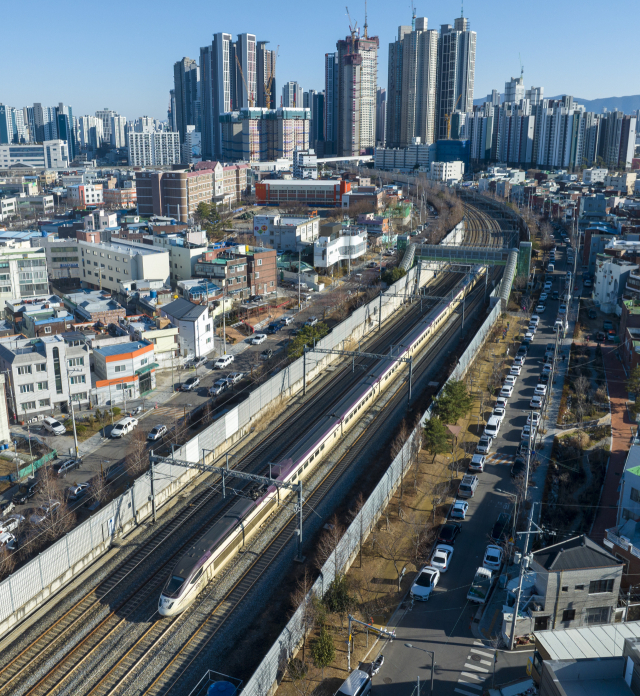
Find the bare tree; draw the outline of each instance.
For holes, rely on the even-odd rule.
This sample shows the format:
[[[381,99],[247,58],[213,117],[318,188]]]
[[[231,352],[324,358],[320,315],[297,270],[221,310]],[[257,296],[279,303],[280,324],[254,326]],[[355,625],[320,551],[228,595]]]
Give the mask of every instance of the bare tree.
[[[342,556],[338,551],[339,542],[345,532],[344,528],[340,523],[336,514],[334,514],[327,524],[324,526],[324,530],[319,539],[317,549],[317,557],[318,567],[321,568],[328,559],[333,555],[336,575],[340,574],[344,564]]]
[[[306,664],[306,642],[308,633],[313,630],[315,624],[316,614],[316,605],[312,591],[313,581],[306,567],[305,566],[304,574],[298,581],[295,589],[292,595],[292,601],[297,610],[300,609],[300,627],[303,633],[302,662]]]
[[[407,465],[406,460],[406,455],[404,452],[404,445],[409,436],[409,431],[405,420],[403,420],[391,447],[391,454],[394,461],[397,456],[401,455],[401,468],[402,474],[400,480],[400,498],[402,499],[404,492],[404,482],[405,470]]]
[[[392,562],[397,576],[397,588],[399,592],[400,590],[403,571],[407,564],[402,562],[407,560],[406,538],[407,528],[406,524],[398,524],[390,531],[386,531],[380,532],[377,538],[377,546],[380,556]]]
[[[365,499],[361,491],[360,491],[354,503],[354,505],[349,511],[349,516],[352,522],[355,520],[365,504]],[[362,568],[362,550],[364,542],[364,524],[363,515],[360,515],[359,522],[359,567]]]
[[[76,514],[70,510],[65,501],[61,501],[59,505],[51,507],[47,515],[41,524],[41,531],[45,540],[51,542],[60,538],[75,526],[76,518]]]
[[[90,479],[89,495],[91,499],[98,504],[102,504],[108,500],[111,492],[111,486],[106,481],[103,475],[99,474]]]
[[[437,511],[438,507],[445,501],[449,493],[450,483],[449,481],[442,481],[435,484],[432,491],[431,497],[433,510],[432,509],[433,517],[433,522],[435,525]]]
[[[147,441],[143,429],[136,429],[133,433],[130,441],[125,461],[125,465],[128,472],[132,478],[136,478],[147,470],[149,463],[149,459],[147,451]]]
[[[16,562],[16,553],[5,546],[1,546],[0,549],[0,579],[4,578],[10,575],[13,570],[14,570]]]
[[[580,422],[581,422],[584,414],[585,407],[585,403],[590,392],[590,386],[591,388],[590,380],[585,375],[581,375],[574,381],[573,385],[576,395],[576,413]]]

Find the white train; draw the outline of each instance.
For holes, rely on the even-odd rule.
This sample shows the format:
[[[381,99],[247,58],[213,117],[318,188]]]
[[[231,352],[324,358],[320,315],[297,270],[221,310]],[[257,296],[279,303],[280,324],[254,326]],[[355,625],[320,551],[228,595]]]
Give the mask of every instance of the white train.
[[[159,598],[158,612],[167,617],[178,615],[190,605],[201,590],[248,541],[252,534],[291,492],[281,488],[279,499],[275,486],[256,485],[248,491],[249,497],[239,497],[223,517],[219,520],[183,554],[177,563]],[[277,480],[295,483],[308,476],[321,459],[339,442],[339,438],[355,424],[367,402],[374,400],[393,380],[394,374],[403,366],[400,361],[381,360],[331,408],[332,413],[321,417],[286,454],[279,464]],[[400,350],[397,357],[409,357],[422,349],[425,343],[444,323],[487,269],[478,267],[460,283],[452,299],[438,304],[416,325],[410,329],[397,346]]]

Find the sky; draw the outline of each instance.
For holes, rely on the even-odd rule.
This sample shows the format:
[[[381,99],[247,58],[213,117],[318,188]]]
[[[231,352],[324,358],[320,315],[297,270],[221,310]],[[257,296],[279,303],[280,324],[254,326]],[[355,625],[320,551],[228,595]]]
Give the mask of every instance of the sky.
[[[0,81],[0,102],[19,108],[37,101],[52,107],[60,102],[71,105],[76,116],[94,113],[97,109],[108,107],[131,119],[144,115],[166,119],[169,91],[173,86],[173,64],[184,56],[199,60],[200,47],[211,43],[213,33],[224,31],[235,36],[246,31],[280,48],[276,74],[277,85],[295,79],[306,89],[324,89],[324,54],[335,50],[336,41],[350,32],[344,0],[226,0],[190,0],[187,4],[166,0],[112,0],[106,4],[65,0],[62,11],[53,11],[50,1],[31,0],[26,16],[24,3],[5,3],[2,13],[2,41],[5,68]],[[640,90],[637,51],[638,0],[559,0],[464,0],[464,14],[478,34],[474,98],[483,97],[495,88],[503,92],[505,80],[519,75],[521,58],[526,86],[544,86],[546,96],[568,94],[585,99],[638,94]],[[368,0],[369,35],[380,37],[378,86],[386,88],[388,45],[396,38],[398,25],[411,23],[411,0]],[[436,3],[415,0],[417,16],[428,16],[430,30],[452,22],[461,12],[460,0],[440,0]],[[360,27],[364,24],[364,0],[347,0],[352,20]]]

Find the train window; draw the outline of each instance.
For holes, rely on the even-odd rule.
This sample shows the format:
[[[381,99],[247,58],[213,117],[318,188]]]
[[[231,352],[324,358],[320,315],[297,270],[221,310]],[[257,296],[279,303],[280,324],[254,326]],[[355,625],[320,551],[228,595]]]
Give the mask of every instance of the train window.
[[[190,582],[191,585],[195,584],[201,576],[203,572],[204,568],[200,568],[200,569],[192,579]]]
[[[319,449],[316,451],[314,456],[318,456],[320,451],[320,449]]]
[[[309,461],[308,461],[304,464],[303,469],[306,469],[309,463]]]
[[[164,594],[171,596],[177,596],[180,589],[184,582],[184,578],[177,576],[172,576],[171,580],[167,584],[165,588]]]
[[[320,450],[323,450],[325,448],[325,444],[324,443],[320,446]]]

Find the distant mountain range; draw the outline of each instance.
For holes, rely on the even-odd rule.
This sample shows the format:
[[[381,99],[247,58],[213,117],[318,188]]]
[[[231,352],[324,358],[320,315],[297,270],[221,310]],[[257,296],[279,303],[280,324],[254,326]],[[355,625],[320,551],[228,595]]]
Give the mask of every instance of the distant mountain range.
[[[612,111],[617,108],[618,110],[628,114],[640,109],[640,95],[630,95],[632,96],[613,97],[603,98],[590,100],[574,97],[574,102],[584,105],[586,110],[595,113],[601,113],[605,107],[608,111]],[[481,105],[486,101],[486,97],[474,100],[474,105]],[[562,95],[551,97],[544,98],[559,99]]]

